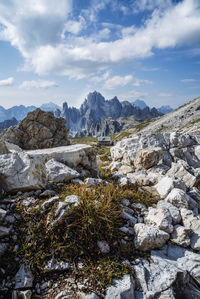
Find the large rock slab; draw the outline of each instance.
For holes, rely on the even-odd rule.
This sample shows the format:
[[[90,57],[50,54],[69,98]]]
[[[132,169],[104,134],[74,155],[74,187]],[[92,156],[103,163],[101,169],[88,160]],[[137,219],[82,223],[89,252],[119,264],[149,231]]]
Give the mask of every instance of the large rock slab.
[[[81,168],[88,169],[93,175],[97,175],[96,166],[96,158],[93,151],[91,147],[87,145],[75,145],[46,149],[23,152],[13,153],[5,155],[0,155],[0,176],[2,185],[6,191],[26,190],[35,189],[39,189],[44,188],[49,178],[51,181],[53,177],[57,183],[58,179],[61,179],[61,176],[51,176],[50,168],[46,169],[45,165],[49,160],[54,159],[59,162],[64,164],[69,167],[75,169]],[[54,173],[55,168],[51,171]],[[63,181],[67,177],[63,178]]]
[[[175,298],[200,298],[200,290],[198,286],[200,279],[200,255],[193,252],[182,247],[177,246],[169,244],[160,250],[155,250],[151,251],[151,258],[150,262],[144,259],[141,259],[141,262],[137,265],[134,268],[136,275],[136,282],[137,288],[141,291],[137,293],[140,293],[143,297],[142,298],[160,298],[159,296],[166,290],[171,289],[173,292]]]
[[[7,191],[11,191],[31,189],[39,189],[44,188],[47,182],[46,173],[44,162],[40,157],[31,158],[27,153],[11,153],[13,154],[0,155],[0,176],[1,180],[2,188]]]

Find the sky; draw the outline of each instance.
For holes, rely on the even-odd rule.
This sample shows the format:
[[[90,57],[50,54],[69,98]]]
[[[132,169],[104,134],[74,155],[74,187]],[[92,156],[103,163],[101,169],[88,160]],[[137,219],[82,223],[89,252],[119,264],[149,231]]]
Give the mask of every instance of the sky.
[[[66,100],[70,106],[79,107],[89,92],[98,91],[108,100],[116,96],[121,100],[133,101],[137,99],[143,100],[151,107],[156,106],[169,105],[174,108],[183,104],[188,101],[200,96],[200,0],[39,0],[0,0],[0,105],[6,108],[16,105],[33,105],[37,106],[52,101],[60,106]]]

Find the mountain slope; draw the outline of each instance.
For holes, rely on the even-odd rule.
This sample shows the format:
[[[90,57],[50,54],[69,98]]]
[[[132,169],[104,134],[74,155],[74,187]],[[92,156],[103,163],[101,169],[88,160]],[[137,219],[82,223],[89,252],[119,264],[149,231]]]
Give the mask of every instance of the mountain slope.
[[[190,132],[198,131],[200,128],[200,97],[178,108],[170,113],[163,116],[158,119],[152,120],[152,122],[143,128],[139,129],[133,126],[132,131],[133,133],[137,133],[139,130],[142,135],[153,134],[161,132],[171,131]]]

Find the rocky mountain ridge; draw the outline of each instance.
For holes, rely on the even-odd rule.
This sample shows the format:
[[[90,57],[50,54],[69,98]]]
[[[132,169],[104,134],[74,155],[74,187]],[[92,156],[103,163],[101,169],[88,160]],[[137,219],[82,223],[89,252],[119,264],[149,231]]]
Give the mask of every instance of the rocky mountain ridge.
[[[78,132],[85,131],[86,135],[90,135],[93,131],[98,130],[94,128],[95,126],[100,127],[102,122],[107,118],[112,118],[110,119],[116,120],[121,117],[126,117],[133,116],[136,121],[142,121],[148,118],[152,118],[157,117],[163,115],[154,108],[151,109],[148,107],[141,109],[138,107],[127,101],[120,102],[116,96],[110,100],[106,100],[101,94],[96,91],[92,93],[89,93],[87,97],[84,102],[79,109],[72,107],[68,107],[68,103],[64,103],[60,116],[67,120],[67,126],[70,130],[72,135]]]

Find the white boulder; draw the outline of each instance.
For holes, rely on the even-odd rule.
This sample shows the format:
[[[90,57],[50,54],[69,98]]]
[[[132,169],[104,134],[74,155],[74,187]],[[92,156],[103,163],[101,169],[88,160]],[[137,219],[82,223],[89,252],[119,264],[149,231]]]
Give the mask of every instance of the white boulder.
[[[172,218],[170,213],[168,209],[160,208],[149,208],[149,210],[147,215],[145,218],[145,223],[156,227],[161,230],[166,231],[164,232],[170,233],[173,231]]]
[[[188,208],[189,206],[190,198],[183,190],[176,188],[174,188],[168,195],[165,200],[170,203],[177,207],[178,208]]]
[[[170,239],[172,242],[180,246],[187,247],[190,245],[190,240],[191,230],[185,227],[180,225],[176,225],[175,227],[174,225],[174,229]]]
[[[170,192],[172,189],[177,188],[184,189],[182,190],[186,191],[186,187],[184,183],[179,180],[176,179],[169,176],[164,176],[164,177],[159,180],[159,181],[155,186],[156,189],[161,198],[165,198]]]
[[[166,200],[162,200],[157,203],[157,208],[166,209],[170,212],[172,218],[172,222],[173,224],[177,224],[181,222],[181,217],[179,209],[170,203],[165,201]]]
[[[169,234],[163,231],[151,226],[143,224],[144,223],[138,223],[134,225],[135,235],[135,244],[136,248],[142,251],[145,251],[157,248],[162,248],[169,238]]]

